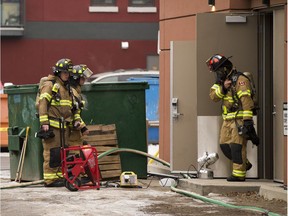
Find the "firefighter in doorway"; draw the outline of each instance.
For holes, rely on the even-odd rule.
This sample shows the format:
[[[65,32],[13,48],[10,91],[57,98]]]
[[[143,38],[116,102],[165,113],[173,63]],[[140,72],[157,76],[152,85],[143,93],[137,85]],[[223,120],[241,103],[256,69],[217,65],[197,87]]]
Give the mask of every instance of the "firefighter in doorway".
[[[41,129],[40,130],[46,136],[42,137],[43,147],[43,154],[44,160],[43,164],[44,182],[44,186],[51,187],[64,186],[63,176],[61,170],[61,159],[60,152],[61,134],[64,136],[66,141],[70,132],[68,125],[73,124],[76,126],[80,124],[80,116],[79,111],[74,105],[73,94],[70,87],[69,80],[70,73],[72,73],[73,65],[71,59],[64,58],[57,61],[55,67],[53,67],[53,75],[49,75],[47,81],[44,82],[40,89],[39,106],[39,116]],[[61,132],[60,125],[60,119],[63,118],[65,123],[64,128]]]
[[[216,80],[214,84],[210,89],[210,98],[215,102],[222,101],[222,112],[223,122],[220,133],[220,147],[224,155],[233,162],[233,167],[232,174],[227,179],[227,181],[245,181],[246,173],[252,166],[252,165],[247,158],[246,145],[247,147],[247,140],[251,140],[256,146],[260,143],[254,127],[253,116],[254,104],[251,83],[248,77],[234,68],[232,62],[227,58],[219,54],[215,54],[209,58],[206,62],[210,72],[215,72]]]

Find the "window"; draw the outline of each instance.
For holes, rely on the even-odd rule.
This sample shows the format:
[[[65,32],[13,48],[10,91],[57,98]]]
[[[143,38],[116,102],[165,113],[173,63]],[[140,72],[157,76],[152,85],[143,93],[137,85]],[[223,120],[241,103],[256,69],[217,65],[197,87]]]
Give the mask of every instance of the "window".
[[[127,12],[128,11],[130,13],[156,13],[157,11],[157,9],[155,5],[155,0],[129,0],[129,4]]]
[[[116,6],[116,0],[91,0],[91,4],[89,5],[94,6]]]
[[[129,0],[129,6],[136,7],[154,7],[155,5],[155,0]]]
[[[21,0],[1,0],[1,26],[19,26],[22,24],[21,15]]]
[[[90,3],[89,12],[118,12],[119,10],[116,3],[118,2],[115,0],[91,0]]]
[[[24,8],[24,0],[0,0],[1,4],[0,4],[1,24],[1,35],[7,36],[12,35],[10,36],[17,35],[23,35],[23,30]]]

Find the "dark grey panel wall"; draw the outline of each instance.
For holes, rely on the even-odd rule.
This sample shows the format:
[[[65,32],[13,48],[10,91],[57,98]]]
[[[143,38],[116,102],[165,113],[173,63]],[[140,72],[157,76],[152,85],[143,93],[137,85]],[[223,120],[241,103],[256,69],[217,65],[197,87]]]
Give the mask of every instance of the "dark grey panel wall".
[[[218,53],[225,55],[227,57],[234,56],[230,59],[239,72],[249,71],[254,74],[254,79],[257,80],[258,67],[257,66],[258,61],[257,56],[258,45],[257,40],[257,16],[247,15],[247,23],[226,23],[226,16],[231,14],[201,13],[203,14],[197,14],[197,80],[198,116],[217,116],[221,114],[221,104],[212,102],[209,97],[209,91],[215,80],[214,74],[209,72],[205,62],[212,55]]]
[[[108,40],[157,40],[157,38],[159,27],[159,23],[108,23],[74,22],[26,22],[24,29],[24,37],[30,39],[85,39]]]

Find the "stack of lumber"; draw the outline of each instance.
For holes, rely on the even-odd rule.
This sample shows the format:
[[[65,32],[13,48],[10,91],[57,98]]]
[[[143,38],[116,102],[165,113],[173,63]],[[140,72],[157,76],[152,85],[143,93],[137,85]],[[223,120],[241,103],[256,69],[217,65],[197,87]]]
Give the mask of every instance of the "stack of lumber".
[[[98,155],[109,150],[114,148],[118,148],[118,143],[115,123],[110,125],[88,125],[87,127],[89,130],[89,135],[83,137],[86,142],[97,149]],[[99,164],[99,168],[102,180],[107,179],[114,179],[119,178],[122,172],[121,168],[121,164],[120,155],[117,153],[113,154],[111,154],[101,158],[98,162]]]

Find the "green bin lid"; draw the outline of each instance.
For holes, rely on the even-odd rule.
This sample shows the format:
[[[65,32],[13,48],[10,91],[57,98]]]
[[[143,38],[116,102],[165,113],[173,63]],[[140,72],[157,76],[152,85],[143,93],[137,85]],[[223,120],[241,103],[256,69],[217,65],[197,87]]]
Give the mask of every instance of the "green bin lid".
[[[86,84],[83,86],[83,90],[86,91],[108,91],[131,90],[138,90],[149,89],[149,87],[148,82],[117,82],[113,83],[96,83]]]
[[[23,85],[13,85],[5,87],[4,88],[4,93],[9,95],[10,94],[21,94],[32,93],[36,93],[38,90],[38,84],[27,84]]]

